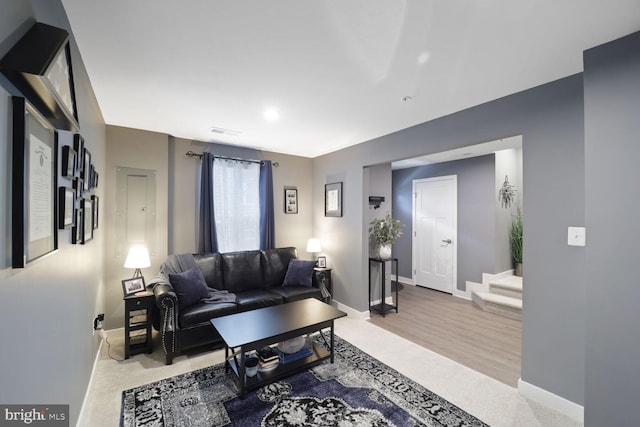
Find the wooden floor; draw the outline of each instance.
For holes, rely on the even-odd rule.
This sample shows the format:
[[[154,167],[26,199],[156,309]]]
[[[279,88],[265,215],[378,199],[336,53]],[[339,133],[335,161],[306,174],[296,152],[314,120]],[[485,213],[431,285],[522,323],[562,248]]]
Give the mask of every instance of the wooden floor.
[[[521,355],[521,321],[511,319],[482,311],[469,301],[444,293],[420,287],[402,284],[399,293],[399,313],[389,312],[385,318],[375,312],[371,314],[370,322],[391,332],[515,388],[520,375]]]

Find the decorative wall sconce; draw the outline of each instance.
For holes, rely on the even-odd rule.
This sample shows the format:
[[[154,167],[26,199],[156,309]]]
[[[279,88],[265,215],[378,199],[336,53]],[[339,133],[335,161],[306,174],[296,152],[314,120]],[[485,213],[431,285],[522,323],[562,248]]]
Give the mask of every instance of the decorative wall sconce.
[[[369,196],[369,205],[374,207],[374,209],[378,209],[383,202],[385,201],[385,197],[381,196]]]

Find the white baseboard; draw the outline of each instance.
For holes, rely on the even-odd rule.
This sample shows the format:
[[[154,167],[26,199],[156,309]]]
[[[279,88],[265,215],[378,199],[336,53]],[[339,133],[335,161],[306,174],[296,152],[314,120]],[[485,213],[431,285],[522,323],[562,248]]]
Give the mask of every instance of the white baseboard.
[[[398,281],[403,284],[410,285],[414,285],[413,280],[414,279],[402,276],[398,276]]]
[[[584,423],[584,407],[532,384],[525,382],[520,378],[518,381],[518,392],[526,398],[537,402],[547,407],[563,414],[581,423]]]
[[[83,401],[76,426],[79,427],[87,425],[84,421],[85,417],[86,406],[88,399],[90,391],[92,390],[95,370],[101,354],[102,347],[104,340],[100,339],[100,343],[95,357],[90,376],[89,382],[86,389]]]
[[[365,320],[369,319],[370,315],[369,310],[360,312],[350,307],[335,300],[333,300],[333,304],[338,309],[345,312],[350,317],[360,320]]]

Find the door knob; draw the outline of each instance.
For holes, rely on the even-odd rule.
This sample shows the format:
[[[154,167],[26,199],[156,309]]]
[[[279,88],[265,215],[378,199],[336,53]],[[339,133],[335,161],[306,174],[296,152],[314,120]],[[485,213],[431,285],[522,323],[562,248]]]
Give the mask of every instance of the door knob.
[[[452,242],[452,240],[450,239],[445,239],[447,240],[442,240],[442,242],[449,244],[453,243]]]

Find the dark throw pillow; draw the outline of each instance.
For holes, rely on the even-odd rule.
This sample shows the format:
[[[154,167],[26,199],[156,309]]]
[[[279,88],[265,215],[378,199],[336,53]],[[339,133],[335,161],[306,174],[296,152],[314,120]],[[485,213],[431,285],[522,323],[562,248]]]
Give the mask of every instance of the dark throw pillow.
[[[179,308],[183,309],[192,305],[204,298],[208,296],[209,290],[203,275],[197,268],[193,268],[178,274],[169,274],[169,280],[178,298]]]
[[[293,286],[312,287],[312,276],[315,265],[315,261],[310,261],[292,259],[289,263],[285,278],[282,286]]]

